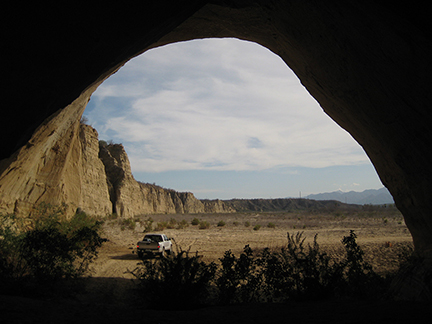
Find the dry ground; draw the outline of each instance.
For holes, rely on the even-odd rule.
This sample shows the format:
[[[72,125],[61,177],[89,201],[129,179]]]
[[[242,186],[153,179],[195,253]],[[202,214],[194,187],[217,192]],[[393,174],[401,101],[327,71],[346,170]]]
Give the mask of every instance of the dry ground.
[[[104,226],[104,234],[109,241],[101,249],[97,260],[92,266],[92,277],[83,279],[76,292],[64,297],[52,299],[48,297],[33,299],[18,297],[0,296],[0,323],[121,323],[143,321],[150,323],[270,323],[288,322],[293,323],[393,323],[419,320],[432,311],[422,303],[383,301],[330,301],[284,304],[239,305],[226,307],[210,307],[187,311],[160,311],[143,308],[135,297],[137,292],[136,283],[129,272],[139,265],[140,261],[134,252],[136,242],[143,237],[143,222],[150,217],[154,220],[153,225],[175,219],[179,221],[185,220],[189,226],[182,229],[166,229],[162,231],[175,240],[176,245],[184,250],[197,251],[207,261],[216,261],[230,248],[237,256],[248,243],[254,251],[266,247],[277,248],[287,243],[287,233],[294,234],[302,230],[308,242],[313,243],[313,238],[317,233],[319,245],[337,256],[342,247],[341,239],[353,229],[358,236],[357,241],[366,253],[368,260],[378,272],[394,271],[399,265],[399,256],[411,248],[411,237],[399,213],[387,210],[347,214],[339,212],[323,214],[293,213],[262,213],[154,215],[137,218],[134,230],[120,226],[118,220],[107,221]],[[210,224],[210,228],[204,229],[190,225],[195,217]],[[262,225],[258,231],[253,229],[255,225]],[[225,226],[216,226],[221,221],[225,221]],[[266,227],[273,222],[274,228]]]
[[[366,253],[369,262],[374,266],[376,271],[381,272],[396,270],[399,265],[398,256],[411,246],[411,236],[403,221],[403,217],[397,212],[374,212],[357,213],[345,215],[341,213],[320,214],[296,213],[253,213],[207,214],[153,215],[136,218],[136,227],[132,230],[118,226],[118,220],[108,221],[105,225],[105,233],[109,241],[102,249],[99,258],[93,267],[95,277],[111,277],[130,278],[130,275],[124,273],[127,269],[131,270],[135,267],[138,260],[133,252],[137,241],[143,238],[143,221],[153,218],[153,228],[164,222],[168,223],[172,218],[178,222],[185,220],[188,226],[182,229],[171,229],[167,228],[159,231],[165,233],[174,240],[176,246],[184,250],[197,251],[207,261],[217,261],[225,251],[230,250],[238,255],[247,244],[254,250],[265,248],[279,248],[287,243],[287,233],[294,234],[302,231],[307,243],[312,243],[314,236],[318,233],[317,240],[322,248],[336,254],[340,252],[343,247],[341,241],[343,237],[349,235],[350,230],[354,230],[357,236],[357,242]],[[206,229],[200,229],[199,225],[192,227],[191,223],[194,218],[208,222],[211,228]],[[261,226],[259,230],[253,230],[257,224]],[[224,222],[225,226],[217,226],[220,221]],[[271,223],[275,227],[267,227]]]

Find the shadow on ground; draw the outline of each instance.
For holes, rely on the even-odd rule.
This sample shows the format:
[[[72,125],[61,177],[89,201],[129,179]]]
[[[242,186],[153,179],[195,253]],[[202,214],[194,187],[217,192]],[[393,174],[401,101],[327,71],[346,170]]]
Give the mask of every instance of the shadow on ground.
[[[139,322],[154,323],[249,323],[352,323],[405,323],[424,322],[425,318],[432,316],[432,309],[429,303],[410,302],[354,300],[332,300],[300,302],[295,302],[283,304],[255,304],[202,307],[194,310],[174,311],[148,309],[139,296],[145,292],[140,291],[135,280],[121,278],[86,278],[62,287],[58,287],[56,293],[30,297],[0,295],[0,323],[93,323],[135,323]]]
[[[136,254],[130,253],[131,254],[126,254],[114,256],[111,256],[110,259],[117,260],[135,260],[139,261],[140,260]]]

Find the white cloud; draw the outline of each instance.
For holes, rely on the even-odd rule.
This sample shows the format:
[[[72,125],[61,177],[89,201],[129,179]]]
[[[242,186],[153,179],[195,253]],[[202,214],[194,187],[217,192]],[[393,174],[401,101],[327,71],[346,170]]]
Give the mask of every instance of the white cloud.
[[[93,95],[93,106],[86,115],[98,130],[101,138],[108,137],[125,144],[134,171],[158,172],[170,170],[261,170],[279,167],[296,166],[320,168],[335,165],[348,165],[368,163],[366,155],[357,143],[343,130],[325,115],[320,107],[301,85],[297,78],[279,58],[260,45],[234,40],[223,39],[219,40],[204,40],[173,44],[150,51],[133,60],[103,84]]]

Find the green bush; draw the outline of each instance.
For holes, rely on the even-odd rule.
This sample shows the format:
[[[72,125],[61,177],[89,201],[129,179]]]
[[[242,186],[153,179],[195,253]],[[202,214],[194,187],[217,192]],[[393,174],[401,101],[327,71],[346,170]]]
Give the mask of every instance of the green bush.
[[[166,227],[169,229],[175,229],[178,225],[178,221],[176,219],[172,218],[171,218],[169,222],[168,222]]]
[[[76,214],[68,221],[65,216],[66,206],[53,206],[43,203],[34,210],[29,218],[19,219],[14,215],[0,215],[0,234],[2,238],[0,250],[0,280],[5,281],[10,280],[14,281],[26,278],[44,282],[53,281],[63,278],[72,278],[82,276],[88,269],[89,265],[97,255],[97,250],[105,240],[100,237],[101,222],[83,213]]]
[[[133,230],[136,228],[136,223],[134,219],[130,218],[126,218],[119,220],[118,223],[121,227],[121,229],[122,231],[126,229]]]
[[[254,259],[252,250],[247,244],[239,258],[235,257],[230,250],[225,252],[224,256],[220,259],[221,265],[216,282],[219,294],[218,300],[220,304],[240,303],[257,301],[259,298],[259,290],[262,278],[258,268],[257,267],[258,261]]]
[[[320,252],[319,246],[317,242],[317,236],[314,237],[313,245],[304,245],[305,240],[301,232],[294,235],[287,235],[288,245],[279,252],[270,253],[267,249],[263,251],[259,262],[263,270],[265,298],[268,300],[279,299],[292,299],[296,300],[311,299],[319,299],[327,297],[331,294],[332,289],[338,286],[338,280],[341,279],[342,271],[338,264],[332,262],[326,253]]]
[[[267,248],[256,255],[247,244],[238,258],[229,249],[220,260],[220,268],[213,263],[207,264],[199,260],[198,255],[190,257],[188,252],[182,251],[173,257],[145,262],[142,268],[135,269],[132,273],[143,282],[145,296],[153,306],[164,306],[168,295],[172,303],[168,307],[177,306],[181,308],[189,307],[203,302],[203,296],[212,296],[214,302],[224,304],[258,302],[278,302],[290,300],[314,300],[335,297],[378,297],[385,287],[385,280],[374,273],[371,266],[363,259],[363,252],[356,242],[356,236],[353,230],[341,240],[347,254],[340,260],[333,259],[320,249],[315,236],[312,244],[306,244],[302,231],[294,235],[287,234],[288,244],[278,251],[271,251]],[[211,286],[214,293],[209,295]]]
[[[372,266],[363,259],[364,254],[363,250],[358,245],[356,241],[357,236],[352,229],[350,235],[343,238],[341,243],[344,245],[346,253],[346,258],[341,261],[341,265],[344,270],[345,288],[346,289],[345,294],[352,294],[356,296],[365,296],[370,295],[375,292],[379,292],[385,283],[385,279],[374,272]]]
[[[178,309],[194,308],[207,303],[211,284],[214,278],[216,270],[215,263],[206,264],[197,253],[190,255],[188,251],[179,250],[174,254],[159,260],[147,260],[143,261],[142,265],[130,272],[140,281],[143,289],[143,297],[150,307],[161,308]]]
[[[141,223],[144,229],[143,230],[144,234],[145,233],[151,232],[153,228],[153,224],[154,220],[150,217],[145,219],[144,219]]]
[[[160,222],[159,221],[156,225],[155,229],[153,230],[158,231],[162,231],[168,227],[168,222],[164,221]]]
[[[347,254],[341,261],[334,260],[320,250],[316,235],[312,245],[306,245],[302,232],[295,235],[287,235],[288,245],[279,251],[272,252],[268,249],[264,249],[260,255],[254,257],[251,248],[247,245],[238,259],[228,250],[220,261],[222,269],[218,273],[216,283],[219,293],[219,302],[223,304],[245,302],[297,300],[313,300],[334,297],[360,297],[364,296],[375,297],[377,292],[382,292],[384,280],[372,271],[372,267],[363,260],[363,252],[357,244],[355,234],[352,230],[349,235],[342,240]]]
[[[189,226],[188,222],[185,220],[183,220],[177,224],[177,229],[183,229]]]
[[[267,226],[269,228],[275,228],[276,227],[274,223],[270,222],[269,222]]]
[[[219,221],[217,225],[218,227],[222,227],[226,225],[224,221],[222,220],[220,221]]]
[[[192,225],[199,225],[200,221],[198,218],[194,218],[191,222]]]
[[[200,221],[199,225],[199,229],[206,229],[210,228],[210,223],[206,221]]]
[[[261,227],[261,225],[257,225],[259,224],[255,225],[253,229],[254,231],[258,231]]]

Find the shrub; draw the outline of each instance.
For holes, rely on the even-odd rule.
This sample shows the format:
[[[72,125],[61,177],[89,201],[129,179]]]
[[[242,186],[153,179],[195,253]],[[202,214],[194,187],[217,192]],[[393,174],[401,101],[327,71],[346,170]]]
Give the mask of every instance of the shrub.
[[[210,223],[206,221],[200,221],[199,225],[199,229],[206,229],[210,228]]]
[[[225,222],[222,220],[220,221],[219,221],[217,225],[218,227],[222,227],[225,226]]]
[[[336,281],[341,277],[341,271],[338,265],[332,262],[326,253],[320,252],[319,246],[317,242],[317,236],[314,237],[313,245],[305,245],[302,231],[294,235],[287,234],[288,243],[286,247],[282,248],[280,252],[271,253],[267,250],[264,250],[260,262],[263,268],[263,273],[266,285],[265,290],[267,299],[279,298],[300,300],[305,299],[319,299],[329,296],[332,289],[337,286]]]
[[[177,224],[177,229],[183,229],[189,226],[188,222],[185,220],[183,220]]]
[[[361,296],[370,295],[372,291],[379,291],[382,287],[384,283],[384,279],[382,278],[374,272],[371,265],[363,259],[364,254],[363,250],[358,245],[356,241],[357,236],[352,229],[350,235],[343,238],[341,243],[344,245],[346,253],[346,258],[340,262],[344,272],[347,291],[343,292],[346,294],[350,293],[356,296]]]
[[[76,214],[68,221],[65,216],[66,205],[54,206],[42,203],[34,210],[28,219],[18,219],[13,215],[0,215],[0,234],[3,238],[0,250],[0,280],[20,280],[24,278],[32,278],[42,282],[52,282],[61,278],[72,278],[81,276],[87,271],[89,265],[97,255],[97,250],[105,240],[100,237],[102,223],[94,218],[82,213]]]
[[[250,222],[248,221],[245,222],[245,227],[249,227],[250,226]]]
[[[130,218],[125,218],[118,221],[118,222],[121,227],[121,230],[129,229],[130,230],[134,230],[136,227],[136,223],[134,219]]]
[[[153,228],[153,223],[154,221],[151,217],[149,218],[144,219],[141,223],[144,229],[143,230],[144,233],[151,232]]]
[[[356,237],[352,230],[349,235],[342,240],[346,250],[346,257],[340,261],[332,259],[324,252],[320,251],[316,235],[312,245],[306,245],[302,232],[292,235],[287,234],[288,242],[287,246],[278,251],[272,252],[265,248],[259,256],[254,257],[251,248],[247,245],[238,259],[229,251],[225,252],[224,258],[220,259],[222,268],[216,281],[219,292],[219,302],[224,304],[231,303],[257,301],[312,300],[321,299],[336,296],[350,296],[354,297],[373,296],[380,291],[384,281],[373,272],[371,267],[362,258],[363,253],[355,241]]]
[[[276,227],[274,223],[270,222],[269,222],[267,226],[269,228],[275,228]]]
[[[194,218],[191,222],[192,225],[199,225],[200,221],[198,218]]]
[[[167,224],[166,228],[171,229],[175,229],[177,227],[178,223],[176,219],[172,218],[171,218]]]
[[[164,221],[160,222],[159,221],[156,225],[155,229],[153,230],[158,231],[162,231],[168,227],[168,222]]]
[[[215,263],[206,264],[197,253],[190,255],[188,251],[181,250],[174,254],[159,260],[147,260],[143,261],[142,265],[130,272],[141,282],[144,299],[148,302],[151,307],[160,308],[173,308],[177,309],[194,308],[206,303],[209,295],[210,285],[214,278],[216,271],[216,267]]]
[[[254,231],[258,231],[261,227],[261,225],[257,225],[259,224],[255,225],[253,229]]]
[[[372,267],[363,260],[363,252],[357,244],[355,232],[351,230],[350,235],[342,239],[346,254],[341,260],[332,259],[326,253],[321,251],[315,236],[312,244],[306,244],[302,231],[294,235],[287,234],[288,244],[279,251],[271,251],[267,248],[256,256],[247,244],[238,258],[229,249],[220,260],[220,268],[214,263],[206,264],[199,259],[198,254],[189,257],[189,252],[182,251],[176,255],[159,260],[151,260],[144,262],[142,267],[130,272],[140,279],[144,287],[145,298],[155,307],[165,307],[166,296],[170,296],[171,304],[167,306],[181,308],[192,307],[210,300],[204,298],[211,295],[210,289],[214,283],[215,293],[214,298],[221,304],[294,300],[313,300],[334,297],[377,297],[384,286],[384,280],[373,272]]]
[[[225,252],[224,256],[220,259],[221,263],[221,267],[216,282],[219,294],[218,300],[222,304],[239,303],[257,301],[259,298],[259,294],[258,296],[261,281],[261,277],[258,269],[257,268],[257,261],[254,259],[252,250],[247,244],[239,258],[235,257],[230,250]]]

